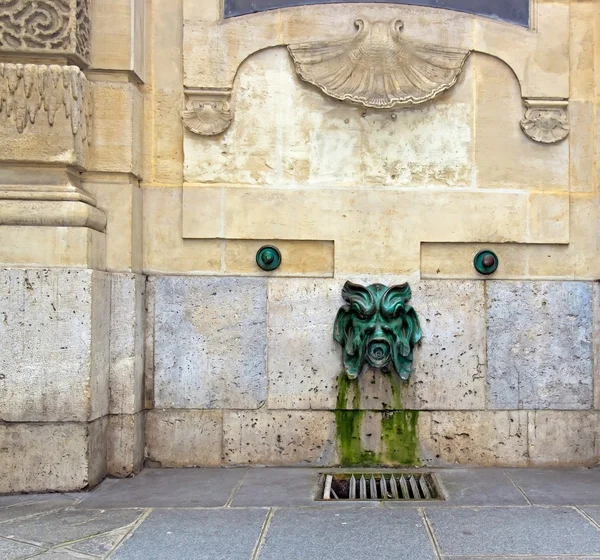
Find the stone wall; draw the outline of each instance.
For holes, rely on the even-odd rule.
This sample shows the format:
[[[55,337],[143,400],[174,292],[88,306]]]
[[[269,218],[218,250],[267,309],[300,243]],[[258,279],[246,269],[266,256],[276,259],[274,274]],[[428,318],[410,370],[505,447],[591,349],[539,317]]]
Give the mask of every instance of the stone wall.
[[[225,18],[218,0],[48,0],[24,10],[25,1],[13,2],[0,22],[0,402],[0,492],[77,489],[95,485],[106,475],[134,475],[144,466],[398,464],[447,465],[587,465],[597,462],[600,241],[600,15],[596,0],[536,0],[528,27],[459,11],[407,4],[318,4]],[[342,375],[341,351],[331,335],[345,280],[364,283],[409,281],[424,333],[408,383],[370,370],[353,383]],[[384,88],[375,63],[355,69],[361,86],[342,91],[326,77],[344,72],[362,32],[379,44],[397,77]],[[283,258],[279,269],[266,273],[255,264],[256,250],[266,243],[278,246]],[[497,253],[501,265],[492,276],[483,277],[473,268],[473,256],[484,247]],[[314,73],[305,53],[328,70]],[[402,76],[417,75],[415,90]],[[323,51],[340,55],[323,61]]]
[[[197,278],[178,276],[150,278],[154,313],[153,348],[154,409],[148,413],[148,456],[154,464],[168,467],[198,465],[294,465],[417,464],[442,466],[454,464],[521,466],[538,465],[594,464],[599,454],[596,439],[598,416],[593,350],[594,308],[598,306],[598,284],[581,281],[517,281],[415,280],[412,301],[423,326],[423,340],[415,351],[414,372],[406,385],[395,375],[370,370],[350,382],[342,370],[341,349],[332,338],[332,324],[341,303],[340,280],[289,279]]]

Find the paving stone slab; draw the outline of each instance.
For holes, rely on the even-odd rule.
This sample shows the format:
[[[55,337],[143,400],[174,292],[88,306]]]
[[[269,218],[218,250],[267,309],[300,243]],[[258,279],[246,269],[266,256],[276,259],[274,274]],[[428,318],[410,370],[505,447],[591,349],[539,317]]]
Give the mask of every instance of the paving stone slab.
[[[102,557],[115,548],[131,529],[131,527],[126,527],[84,540],[68,545],[68,549],[81,553]]]
[[[442,560],[518,560],[600,560],[600,556],[591,556],[587,555],[583,557],[581,556],[539,556],[519,555],[518,557],[510,556],[456,556],[454,555],[450,556],[442,555]]]
[[[394,507],[416,505],[420,506],[427,505],[428,507],[439,506],[490,506],[529,505],[523,494],[515,486],[505,474],[503,469],[483,468],[481,469],[453,469],[437,471],[437,475],[448,496],[446,500],[431,502],[426,504],[418,503],[386,501],[385,506]]]
[[[591,517],[594,521],[600,525],[600,507],[584,507],[586,508],[581,508],[585,513]]]
[[[43,551],[38,547],[23,543],[0,538],[0,558],[3,560],[20,560],[26,558],[28,558],[38,552]]]
[[[71,508],[45,513],[37,516],[5,523],[0,525],[0,536],[10,536],[18,540],[25,541],[36,544],[56,545],[98,534],[131,524],[141,515],[142,511],[133,509],[110,511],[75,508]]]
[[[248,560],[257,542],[268,511],[267,509],[217,509],[213,510],[154,510],[141,525],[115,553],[112,560],[162,560],[167,559],[222,560]]]
[[[570,469],[511,469],[507,470],[508,475],[516,482],[533,504],[540,505],[600,505],[600,469],[572,468]]]
[[[81,502],[81,507],[107,508],[136,507],[216,507],[225,505],[232,492],[245,473],[246,469],[191,469],[146,469],[138,476],[131,478],[106,481]]]
[[[314,505],[314,498],[316,494],[320,471],[315,469],[265,468],[261,469],[250,469],[246,475],[241,485],[234,495],[232,506],[285,506]]]
[[[73,505],[72,501],[65,498],[61,499],[57,499],[10,506],[0,508],[0,523],[2,523],[16,519],[30,516],[50,511],[59,509]]]
[[[231,506],[236,507],[296,507],[301,506],[322,507],[379,507],[379,502],[332,502],[316,501],[318,490],[319,474],[324,471],[320,469],[288,468],[259,468],[249,469],[240,487],[236,490]]]
[[[436,558],[428,536],[424,521],[416,509],[390,510],[382,508],[355,508],[339,511],[328,509],[307,509],[298,510],[276,510],[266,536],[264,545],[257,559],[262,560],[339,560],[343,559],[362,560],[431,560]]]
[[[430,520],[442,554],[451,555],[505,555],[509,556],[522,555],[536,555],[545,557],[555,555],[592,555],[600,552],[600,532],[572,508],[564,507],[547,508],[543,507],[509,507],[495,508],[427,508],[427,514]]]
[[[67,550],[60,549],[46,552],[40,555],[34,557],[30,560],[93,560],[97,560],[97,557],[90,556],[81,554],[76,552],[72,552]]]

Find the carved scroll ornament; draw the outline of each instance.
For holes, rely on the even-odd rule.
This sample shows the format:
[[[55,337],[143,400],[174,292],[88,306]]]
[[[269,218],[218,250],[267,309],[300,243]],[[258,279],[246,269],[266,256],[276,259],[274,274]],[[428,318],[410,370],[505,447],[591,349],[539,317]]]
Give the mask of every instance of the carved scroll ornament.
[[[186,90],[187,101],[185,110],[182,113],[182,117],[185,127],[193,133],[205,136],[210,136],[219,134],[225,131],[231,123],[233,116],[232,108],[230,104],[231,90],[214,90]]]
[[[26,128],[28,123],[33,124],[41,118],[45,119],[48,126],[53,126],[58,112],[63,111],[70,123],[73,135],[79,135],[90,142],[91,138],[91,116],[92,112],[91,95],[89,84],[83,72],[75,66],[0,63],[0,117],[13,120],[17,131],[21,134]]]
[[[46,0],[42,1],[22,0],[0,0],[0,50],[15,51],[43,51],[60,54],[69,53],[77,54],[85,60],[89,60],[90,48],[90,18],[91,0]]]
[[[525,117],[521,122],[521,128],[528,137],[537,142],[547,144],[558,142],[566,138],[570,130],[570,126],[568,118],[568,102],[563,100],[533,99],[526,99],[524,102],[526,108]]]
[[[370,108],[389,108],[426,102],[455,84],[470,51],[450,47],[426,44],[404,39],[400,34],[404,23],[399,20],[388,22],[370,22],[365,19],[358,19],[354,22],[358,30],[354,37],[338,40],[289,45],[288,49],[295,63],[298,75],[304,80],[320,88],[325,94],[340,100],[354,102]]]

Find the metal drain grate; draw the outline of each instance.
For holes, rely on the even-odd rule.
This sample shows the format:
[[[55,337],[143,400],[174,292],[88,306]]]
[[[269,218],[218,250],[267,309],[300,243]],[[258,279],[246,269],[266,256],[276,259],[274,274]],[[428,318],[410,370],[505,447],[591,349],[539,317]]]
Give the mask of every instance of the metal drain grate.
[[[426,473],[394,472],[392,473],[368,473],[364,474],[358,473],[325,473],[321,475],[320,495],[318,499],[327,500],[445,500],[445,495],[435,473]]]

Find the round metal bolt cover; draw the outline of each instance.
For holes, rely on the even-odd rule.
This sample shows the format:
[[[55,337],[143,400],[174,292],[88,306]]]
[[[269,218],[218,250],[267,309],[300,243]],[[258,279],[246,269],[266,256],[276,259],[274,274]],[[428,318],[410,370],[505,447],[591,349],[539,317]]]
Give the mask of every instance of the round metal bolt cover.
[[[280,251],[275,246],[267,245],[262,247],[257,251],[256,258],[257,265],[262,269],[266,271],[272,271],[276,269],[280,266],[282,260]]]
[[[487,275],[494,273],[498,267],[499,261],[497,255],[493,252],[489,250],[482,250],[475,255],[473,263],[475,268],[480,274]]]

